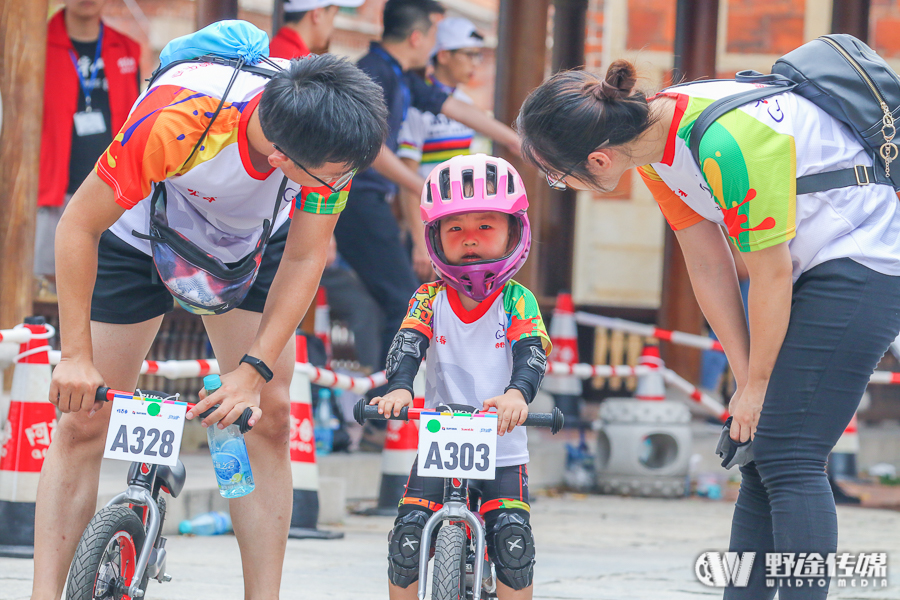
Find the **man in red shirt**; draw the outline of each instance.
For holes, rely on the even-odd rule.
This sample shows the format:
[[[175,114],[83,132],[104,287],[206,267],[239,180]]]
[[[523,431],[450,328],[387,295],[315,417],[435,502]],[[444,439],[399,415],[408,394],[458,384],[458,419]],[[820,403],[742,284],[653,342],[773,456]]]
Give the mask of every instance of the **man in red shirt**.
[[[64,9],[56,13],[48,22],[46,69],[42,131],[37,223],[36,228],[34,274],[42,279],[40,298],[53,299],[54,263],[54,238],[56,227],[66,201],[82,183],[125,120],[139,93],[139,65],[141,48],[137,42],[103,23],[100,16],[106,0],[66,0]]]
[[[336,15],[340,7],[355,8],[361,6],[365,0],[284,0],[284,25],[270,43],[270,56],[289,59],[305,56],[310,53],[327,53]]]

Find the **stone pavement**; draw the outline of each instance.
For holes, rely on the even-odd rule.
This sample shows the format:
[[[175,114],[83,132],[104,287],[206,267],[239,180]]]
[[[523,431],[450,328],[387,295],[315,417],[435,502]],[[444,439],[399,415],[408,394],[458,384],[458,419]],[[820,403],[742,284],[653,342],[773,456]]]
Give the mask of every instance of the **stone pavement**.
[[[721,598],[721,591],[703,586],[694,579],[694,560],[703,551],[727,549],[732,503],[697,499],[661,500],[571,495],[553,497],[541,495],[534,499],[532,516],[538,547],[535,599],[658,600],[686,600],[706,597]],[[350,516],[340,525],[327,528],[346,532],[346,539],[333,541],[289,540],[281,595],[285,599],[351,598],[355,600],[386,599],[386,536],[391,524],[391,518]],[[233,536],[211,538],[170,536],[168,545],[169,557],[168,570],[174,580],[164,585],[151,582],[147,596],[150,600],[193,600],[200,598],[239,600],[243,596],[238,547]],[[900,512],[839,507],[840,551],[857,552],[888,551],[890,586],[880,590],[834,589],[828,598],[900,600]],[[22,600],[29,597],[32,575],[32,561],[0,558],[0,600]]]

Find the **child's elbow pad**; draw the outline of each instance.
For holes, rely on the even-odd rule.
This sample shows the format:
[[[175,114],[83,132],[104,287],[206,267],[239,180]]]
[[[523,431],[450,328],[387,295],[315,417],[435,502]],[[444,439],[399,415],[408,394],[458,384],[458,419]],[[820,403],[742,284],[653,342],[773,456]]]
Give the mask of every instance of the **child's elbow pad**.
[[[397,389],[406,389],[411,392],[413,391],[413,382],[429,345],[429,340],[424,334],[414,329],[404,328],[398,331],[393,340],[386,359],[386,376],[389,381],[388,392]]]
[[[531,404],[542,382],[546,368],[547,360],[540,337],[529,337],[517,341],[512,347],[513,364],[510,382],[505,391],[515,388],[522,393],[527,403]]]

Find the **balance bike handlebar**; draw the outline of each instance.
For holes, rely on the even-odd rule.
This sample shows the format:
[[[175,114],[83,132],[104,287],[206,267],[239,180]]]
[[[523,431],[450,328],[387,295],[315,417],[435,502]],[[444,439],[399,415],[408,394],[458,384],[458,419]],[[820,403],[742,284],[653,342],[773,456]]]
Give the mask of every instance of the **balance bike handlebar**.
[[[434,413],[438,409],[426,409],[403,407],[399,416],[379,414],[377,405],[368,405],[365,398],[359,400],[354,407],[353,414],[356,421],[361,425],[367,420],[419,420],[422,413]],[[529,413],[523,426],[540,427],[550,428],[552,434],[555,434],[564,427],[564,414],[555,406],[551,413]]]
[[[150,390],[141,390],[140,395],[133,392],[127,392],[113,389],[103,386],[99,386],[95,393],[95,400],[101,402],[113,401],[116,396],[138,397],[142,397],[153,401],[164,402],[172,396],[166,393]],[[249,420],[252,416],[252,411],[248,406],[234,423],[238,426],[242,434],[249,432],[253,428],[249,424]],[[215,405],[199,415],[200,418],[204,418],[210,415],[217,409],[219,405]],[[197,405],[193,403],[186,403],[188,410],[192,409]]]

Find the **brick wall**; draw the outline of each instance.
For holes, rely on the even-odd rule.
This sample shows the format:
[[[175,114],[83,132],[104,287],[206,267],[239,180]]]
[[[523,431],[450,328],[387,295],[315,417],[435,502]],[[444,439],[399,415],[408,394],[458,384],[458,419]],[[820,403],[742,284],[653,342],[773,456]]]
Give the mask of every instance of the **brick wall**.
[[[634,0],[628,3],[628,19],[627,48],[639,50],[672,52],[674,42],[676,3],[670,0]]]

